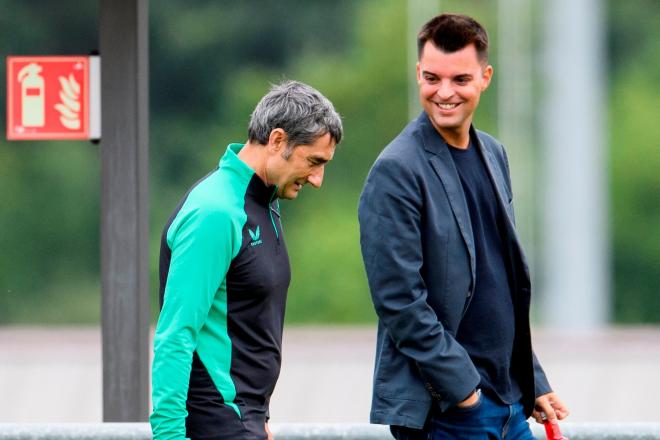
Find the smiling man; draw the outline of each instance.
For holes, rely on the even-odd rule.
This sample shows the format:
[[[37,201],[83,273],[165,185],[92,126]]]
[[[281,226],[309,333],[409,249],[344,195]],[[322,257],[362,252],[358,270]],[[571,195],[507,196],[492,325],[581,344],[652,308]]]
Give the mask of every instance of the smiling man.
[[[538,421],[563,419],[569,412],[552,390],[532,350],[529,325],[530,281],[527,264],[514,227],[511,184],[505,150],[495,138],[472,127],[473,114],[494,73],[488,62],[488,37],[482,26],[470,17],[444,13],[425,24],[418,36],[417,82],[424,112],[398,135],[382,152],[369,173],[359,202],[359,214],[362,252],[372,297],[379,320],[371,422],[390,425],[396,439],[534,439],[526,420],[532,414]]]
[[[295,81],[288,81],[274,87],[259,102],[250,119],[247,144],[230,144],[215,170],[199,181],[182,200],[169,220],[162,235],[160,261],[160,292],[161,310],[155,334],[152,378],[153,410],[150,420],[154,439],[261,440],[272,438],[267,426],[269,402],[280,371],[282,334],[286,297],[290,279],[290,267],[281,227],[278,199],[295,199],[305,183],[317,188],[322,184],[325,164],[331,160],[342,137],[342,124],[330,101],[313,88]]]

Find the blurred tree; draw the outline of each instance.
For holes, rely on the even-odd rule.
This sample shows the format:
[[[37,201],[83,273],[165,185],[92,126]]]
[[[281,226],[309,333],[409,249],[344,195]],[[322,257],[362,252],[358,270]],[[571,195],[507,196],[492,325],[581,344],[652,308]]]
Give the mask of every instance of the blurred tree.
[[[6,142],[3,133],[0,148],[0,254],[0,323],[17,322],[97,322],[99,318],[100,291],[98,277],[99,265],[98,210],[99,176],[96,146],[83,142]],[[96,2],[59,1],[57,7],[45,0],[18,1],[0,0],[0,55],[87,54],[98,47]],[[0,91],[0,99],[4,104],[6,97],[4,86]],[[5,79],[6,64],[2,63],[0,74]],[[6,108],[2,105],[2,121]]]
[[[339,16],[325,25],[313,24],[320,18],[305,20],[323,30],[315,38],[303,32],[295,36],[299,40],[285,44],[295,55],[276,65],[254,64],[249,57],[226,68],[225,93],[217,100],[214,118],[201,128],[206,138],[201,145],[205,152],[198,155],[188,182],[195,181],[201,170],[213,165],[229,141],[245,141],[249,115],[258,99],[265,93],[269,85],[284,78],[294,78],[315,86],[330,98],[344,118],[346,137],[327,170],[323,188],[317,192],[308,187],[295,202],[283,202],[285,228],[292,262],[293,273],[288,312],[288,322],[362,322],[374,320],[360,256],[356,211],[359,191],[371,163],[382,148],[405,124],[407,119],[406,100],[404,3],[365,1],[352,3],[352,11],[333,11]],[[182,164],[178,154],[190,155],[191,151],[179,143],[170,143],[173,153],[170,163],[177,169]],[[173,168],[163,174],[163,186],[170,185],[177,180],[171,173],[182,174]],[[173,126],[163,126],[163,143],[171,139],[167,134]],[[328,27],[336,20],[347,28],[334,30]],[[334,38],[339,31],[344,37]]]
[[[244,142],[250,112],[271,83],[286,78],[298,79],[317,87],[333,101],[344,119],[346,136],[327,172],[323,187],[318,192],[306,187],[296,202],[283,202],[283,220],[293,268],[287,321],[292,322],[371,322],[374,318],[360,257],[356,213],[358,197],[364,178],[377,154],[407,124],[406,45],[406,2],[395,0],[326,1],[270,0],[219,1],[205,0],[169,0],[150,4],[151,138],[150,245],[154,315],[157,309],[157,260],[160,235],[165,221],[188,187],[216,165],[228,142]],[[9,142],[0,140],[0,323],[98,322],[100,301],[98,224],[99,186],[98,147],[84,142]],[[609,0],[610,98],[610,123],[616,319],[625,322],[660,322],[660,273],[655,266],[660,257],[660,180],[659,130],[653,120],[660,95],[658,77],[660,70],[660,3],[655,0],[624,2]],[[0,0],[0,54],[86,54],[98,47],[97,28],[98,2],[51,1]],[[467,4],[456,0],[443,0],[442,6],[474,15],[489,27],[495,48],[497,35],[494,3],[483,0]],[[495,130],[496,88],[492,88],[484,97],[476,122],[482,129]]]
[[[660,21],[660,3],[654,0],[640,0],[633,3],[610,0],[608,17],[609,29],[608,44],[611,67],[610,76],[609,122],[610,132],[612,207],[614,294],[615,321],[630,323],[637,322],[660,323],[660,232],[660,154],[658,148],[660,144],[660,126],[657,121],[660,98],[660,29],[657,25]]]

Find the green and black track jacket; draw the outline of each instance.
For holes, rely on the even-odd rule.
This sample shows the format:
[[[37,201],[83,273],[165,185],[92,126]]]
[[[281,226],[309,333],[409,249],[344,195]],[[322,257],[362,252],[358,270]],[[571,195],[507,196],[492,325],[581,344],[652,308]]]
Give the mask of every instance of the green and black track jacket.
[[[150,418],[154,439],[182,438],[190,435],[190,416],[196,414],[195,422],[219,426],[228,412],[241,419],[246,411],[267,414],[270,398],[280,371],[282,330],[287,292],[290,280],[290,266],[283,238],[275,186],[267,187],[254,171],[237,156],[243,144],[230,144],[217,169],[199,181],[188,193],[170,218],[162,236],[160,263],[160,290],[161,310],[155,334],[152,378],[153,412]]]

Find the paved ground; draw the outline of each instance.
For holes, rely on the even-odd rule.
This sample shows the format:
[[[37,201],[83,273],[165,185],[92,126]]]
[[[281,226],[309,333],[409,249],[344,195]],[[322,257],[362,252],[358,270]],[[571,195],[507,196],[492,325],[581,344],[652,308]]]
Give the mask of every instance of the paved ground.
[[[600,332],[564,334],[550,331],[536,331],[534,337],[536,350],[553,385],[572,409],[571,422],[601,421],[660,421],[660,413],[657,409],[657,398],[660,394],[660,328],[612,328]],[[0,327],[0,422],[101,422],[101,401],[100,334],[99,329]],[[293,327],[285,332],[283,369],[272,403],[271,413],[274,422],[364,422],[368,420],[375,331],[371,328],[349,328]]]

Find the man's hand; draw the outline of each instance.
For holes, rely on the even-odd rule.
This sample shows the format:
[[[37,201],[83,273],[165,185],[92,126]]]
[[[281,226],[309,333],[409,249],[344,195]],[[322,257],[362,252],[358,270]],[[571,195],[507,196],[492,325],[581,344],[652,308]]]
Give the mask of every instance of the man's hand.
[[[265,425],[265,432],[266,430],[268,440],[274,440],[274,438],[270,430],[269,429],[268,422],[266,422]]]
[[[468,398],[463,401],[459,402],[456,406],[459,408],[464,408],[469,407],[474,405],[478,402],[479,398],[479,393],[475,390]]]
[[[568,409],[554,392],[550,392],[536,398],[535,405],[535,409],[532,414],[532,416],[539,424],[543,424],[546,419],[552,421],[565,419],[569,414]]]

